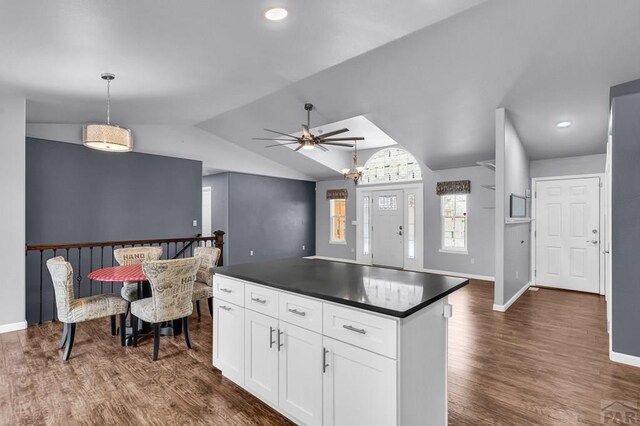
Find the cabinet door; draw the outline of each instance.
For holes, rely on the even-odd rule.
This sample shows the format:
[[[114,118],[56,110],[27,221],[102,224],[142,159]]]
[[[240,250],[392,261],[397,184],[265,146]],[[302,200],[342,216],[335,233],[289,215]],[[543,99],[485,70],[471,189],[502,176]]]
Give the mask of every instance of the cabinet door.
[[[213,365],[222,371],[223,374],[231,380],[242,386],[244,383],[244,308],[239,307],[231,303],[219,300],[214,298],[214,318],[213,339],[214,343],[213,352]]]
[[[396,362],[388,358],[323,336],[323,344],[326,351],[326,371],[323,377],[323,417],[325,426],[375,425],[388,426],[397,424]]]
[[[279,408],[283,411],[307,426],[322,425],[322,382],[323,358],[322,335],[285,322],[280,321],[281,342],[282,346],[279,353]]]
[[[245,388],[257,396],[275,406],[278,404],[278,320],[250,310],[245,310]]]

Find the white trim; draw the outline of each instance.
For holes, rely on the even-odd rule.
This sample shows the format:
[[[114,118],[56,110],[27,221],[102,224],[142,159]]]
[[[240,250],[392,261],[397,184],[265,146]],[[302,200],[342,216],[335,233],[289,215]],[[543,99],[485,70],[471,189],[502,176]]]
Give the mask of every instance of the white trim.
[[[357,264],[366,265],[362,263],[352,259],[348,259],[338,258],[323,256],[308,256],[303,258],[308,259],[316,259],[320,260],[333,261],[347,263]]]
[[[495,311],[502,312],[506,312],[513,303],[532,285],[532,282],[530,282],[525,285],[508,301],[503,305],[493,304],[493,310]]]
[[[430,269],[422,269],[422,272],[424,272],[441,275],[451,276],[477,280],[490,281],[494,282],[495,278],[492,276],[488,276],[473,274],[463,273],[448,271]]]
[[[329,244],[346,245],[348,245],[347,244],[346,240],[331,240],[330,239]]]
[[[21,321],[21,322],[5,324],[4,325],[0,325],[0,334],[26,329],[27,327],[27,322],[25,321]]]
[[[537,228],[536,215],[536,205],[537,201],[536,192],[536,184],[542,181],[565,180],[592,178],[598,178],[600,183],[599,190],[599,224],[600,230],[599,237],[600,241],[599,250],[599,295],[605,295],[605,279],[604,275],[605,261],[604,246],[605,248],[604,233],[605,225],[604,220],[606,207],[604,197],[604,193],[605,173],[594,173],[588,174],[561,176],[541,177],[533,178],[531,186],[533,193],[531,199],[531,218],[530,259],[531,268],[530,272],[531,282],[532,286],[536,284],[536,240],[537,236],[536,232]]]
[[[614,362],[620,363],[636,367],[640,367],[640,357],[615,352],[611,350],[609,356],[610,360]]]
[[[467,249],[462,249],[458,250],[454,249],[445,249],[441,248],[438,250],[440,253],[453,254],[467,255],[469,254]]]

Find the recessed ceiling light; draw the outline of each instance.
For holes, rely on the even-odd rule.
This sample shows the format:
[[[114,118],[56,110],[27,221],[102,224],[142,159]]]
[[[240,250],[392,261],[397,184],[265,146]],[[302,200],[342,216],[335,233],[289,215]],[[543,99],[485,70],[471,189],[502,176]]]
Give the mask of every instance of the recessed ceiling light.
[[[570,121],[561,121],[556,124],[556,126],[559,128],[566,128],[571,126],[572,124],[572,122]]]
[[[269,20],[276,21],[282,20],[286,18],[288,14],[287,10],[283,8],[273,8],[265,12],[265,18]]]

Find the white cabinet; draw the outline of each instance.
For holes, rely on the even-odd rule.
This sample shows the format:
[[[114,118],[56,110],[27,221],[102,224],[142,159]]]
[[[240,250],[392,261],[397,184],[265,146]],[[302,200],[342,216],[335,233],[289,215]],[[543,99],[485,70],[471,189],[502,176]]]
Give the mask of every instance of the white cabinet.
[[[236,305],[219,299],[214,299],[214,318],[213,341],[213,365],[220,369],[226,377],[242,386],[244,382],[244,331],[245,327],[244,322],[244,309]]]
[[[396,365],[395,361],[385,357],[327,337],[323,337],[323,342],[326,353],[326,369],[323,379],[323,394],[324,426],[335,426],[364,425],[371,426],[389,426],[397,424]]]
[[[252,393],[273,405],[278,405],[278,320],[270,317],[247,309],[245,313],[245,376],[244,387]]]
[[[282,411],[308,426],[322,426],[322,395],[323,355],[322,336],[316,333],[288,323],[280,321],[281,342],[282,346],[279,355],[279,407]]]

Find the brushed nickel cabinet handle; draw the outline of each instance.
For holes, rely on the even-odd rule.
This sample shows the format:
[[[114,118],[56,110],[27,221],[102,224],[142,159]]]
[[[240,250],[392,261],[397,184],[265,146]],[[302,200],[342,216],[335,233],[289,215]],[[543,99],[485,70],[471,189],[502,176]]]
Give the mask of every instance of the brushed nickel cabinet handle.
[[[324,374],[326,372],[326,368],[329,367],[329,366],[326,361],[326,356],[329,351],[328,349],[324,348],[323,349],[323,366],[322,370]]]
[[[230,311],[231,309],[231,308],[225,305],[221,305],[220,308],[226,311]]]
[[[298,311],[297,309],[288,309],[288,313],[289,312],[296,315],[304,317],[306,316],[306,312],[302,311]]]
[[[233,290],[226,288],[220,288],[220,291],[227,293],[232,293],[233,291]]]
[[[353,326],[349,325],[343,325],[343,329],[344,328],[348,330],[356,332],[360,334],[366,334],[366,330],[364,329],[357,328]]]
[[[252,298],[251,300],[254,302],[262,304],[266,304],[266,300],[265,299],[257,298]]]

